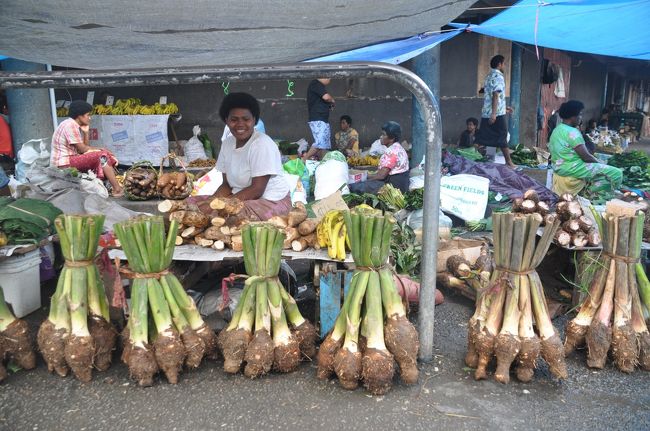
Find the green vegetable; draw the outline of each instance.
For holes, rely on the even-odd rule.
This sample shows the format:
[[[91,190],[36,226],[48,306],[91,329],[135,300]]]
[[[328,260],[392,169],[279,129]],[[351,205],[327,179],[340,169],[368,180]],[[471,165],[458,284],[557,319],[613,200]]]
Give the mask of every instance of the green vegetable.
[[[213,151],[212,144],[207,134],[203,133],[203,134],[198,135],[198,138],[201,142],[203,144],[206,155],[208,158],[212,158],[214,154]]]
[[[539,163],[537,159],[536,153],[534,149],[530,149],[519,143],[511,154],[511,158],[513,163],[521,166],[538,167]]]
[[[397,273],[406,274],[410,276],[415,277],[419,274],[422,256],[421,255],[421,246],[417,243],[415,234],[412,228],[405,222],[399,222],[394,225],[390,246],[391,253],[395,261],[395,266]]]
[[[424,188],[415,189],[410,191],[405,194],[406,205],[406,209],[411,211],[423,208],[424,200]]]
[[[469,148],[453,148],[449,150],[450,153],[461,156],[469,160],[478,162],[487,161],[487,159],[474,147]]]
[[[404,196],[400,190],[395,188],[390,184],[386,184],[379,190],[378,195],[380,201],[384,203],[389,210],[394,211],[398,211],[406,207],[406,202]]]
[[[343,199],[350,209],[351,208],[364,204],[370,206],[374,208],[379,208],[383,206],[382,203],[376,195],[367,193],[359,194],[349,193],[351,194],[343,195]]]

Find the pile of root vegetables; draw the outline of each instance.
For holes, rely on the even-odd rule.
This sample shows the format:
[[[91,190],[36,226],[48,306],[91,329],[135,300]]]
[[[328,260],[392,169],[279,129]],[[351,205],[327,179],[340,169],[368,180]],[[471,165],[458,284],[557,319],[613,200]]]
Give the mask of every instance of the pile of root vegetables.
[[[390,214],[383,215],[375,210],[356,207],[351,211],[342,213],[350,240],[353,259],[357,267],[352,278],[351,285],[332,331],[327,335],[318,352],[318,378],[327,379],[335,372],[341,387],[351,390],[356,389],[361,381],[370,393],[376,395],[386,394],[392,386],[395,369],[394,361],[398,363],[402,381],[407,384],[415,384],[419,378],[416,360],[419,345],[418,334],[408,319],[401,299],[397,291],[392,271],[387,265],[391,236],[395,220]]]
[[[125,173],[124,182],[124,191],[127,198],[131,200],[144,200],[151,199],[157,196],[157,171],[147,162],[141,162],[136,164]]]
[[[54,220],[65,262],[59,277],[56,290],[51,299],[49,317],[41,325],[37,337],[38,345],[50,372],[55,372],[61,376],[66,376],[71,369],[77,379],[84,382],[91,381],[93,367],[100,371],[105,371],[110,367],[117,334],[110,322],[108,302],[105,293],[102,279],[94,263],[99,237],[103,229],[104,215],[61,215]]]
[[[602,225],[603,241],[603,252],[598,260],[598,268],[578,314],[567,326],[566,333],[565,350],[567,354],[587,344],[587,365],[592,368],[602,369],[605,365],[609,354],[617,368],[623,372],[630,373],[638,366],[645,370],[650,370],[650,336],[644,317],[650,308],[650,283],[642,265],[639,261],[644,221],[643,213],[635,216],[617,216],[605,213],[599,221]]]
[[[493,215],[495,267],[487,288],[481,290],[477,298],[476,310],[468,325],[468,347],[465,361],[468,367],[475,368],[475,379],[484,379],[488,377],[487,369],[492,359],[496,358],[495,380],[502,383],[509,383],[511,367],[514,363],[517,378],[523,382],[531,381],[540,356],[546,361],[552,374],[563,379],[567,377],[563,346],[550,318],[541,281],[535,269],[542,261],[561,222],[557,219],[545,225],[541,238],[537,239],[537,230],[544,221],[540,214],[522,214],[500,213]],[[457,266],[451,270],[467,279],[473,277],[471,268],[461,268],[462,273]]]
[[[128,278],[132,278],[130,315],[127,325],[122,334],[124,344],[122,360],[128,367],[130,375],[142,386],[150,386],[159,370],[163,372],[170,383],[176,383],[184,366],[190,369],[199,367],[204,357],[214,357],[217,349],[216,335],[203,321],[192,299],[187,294],[174,274],[168,271],[172,258],[178,224],[173,220],[166,235],[162,216],[142,216],[114,225],[114,231],[121,243],[129,265],[128,270],[121,270]]]
[[[189,178],[186,172],[177,171],[173,172],[160,173],[156,183],[156,190],[159,196],[165,199],[184,199],[189,196],[192,190],[192,183],[191,178]]]
[[[587,247],[598,247],[601,243],[601,236],[593,221],[585,215],[579,202],[570,194],[563,194],[556,206],[556,215],[562,222],[560,230],[556,233],[555,242],[562,247],[567,248],[574,247],[578,248]]]
[[[229,326],[219,334],[218,343],[224,358],[224,371],[233,374],[239,373],[244,365],[244,374],[251,378],[261,377],[273,370],[284,373],[292,372],[298,367],[302,356],[312,359],[316,353],[315,343],[317,336],[316,328],[302,316],[295,301],[284,288],[277,277],[280,268],[282,247],[285,240],[285,232],[273,224],[255,222],[242,227],[242,232],[245,268],[248,275],[245,285]]]
[[[4,363],[6,358],[15,361],[20,368],[27,370],[32,369],[36,367],[36,356],[32,346],[32,339],[27,322],[14,316],[5,301],[4,293],[0,285],[0,383],[7,378],[7,372]]]
[[[547,218],[552,225],[553,220],[548,216],[551,212],[551,206],[549,202],[541,200],[535,190],[530,189],[523,193],[523,197],[514,199],[512,206],[512,212],[516,213],[529,214],[536,213],[543,217],[542,225],[545,225]]]
[[[446,263],[446,271],[442,271],[437,274],[437,283],[449,289],[457,291],[462,295],[474,301],[482,294],[489,285],[494,266],[494,262],[487,247],[482,247],[480,255],[473,264],[460,255],[454,255],[449,257]]]

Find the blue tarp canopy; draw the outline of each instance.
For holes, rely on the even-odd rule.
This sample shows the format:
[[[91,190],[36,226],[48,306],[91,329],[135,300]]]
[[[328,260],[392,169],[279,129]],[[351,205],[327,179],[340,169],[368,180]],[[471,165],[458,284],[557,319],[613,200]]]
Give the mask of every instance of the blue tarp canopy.
[[[351,50],[307,60],[307,62],[327,62],[350,61],[375,61],[395,64],[399,64],[411,59],[460,33],[460,30],[441,33],[423,34],[404,39],[385,42],[371,45]]]
[[[642,60],[650,60],[650,0],[523,0],[480,25],[470,25],[468,30],[490,36],[535,45],[563,50]],[[466,28],[467,24],[451,24],[457,28]]]

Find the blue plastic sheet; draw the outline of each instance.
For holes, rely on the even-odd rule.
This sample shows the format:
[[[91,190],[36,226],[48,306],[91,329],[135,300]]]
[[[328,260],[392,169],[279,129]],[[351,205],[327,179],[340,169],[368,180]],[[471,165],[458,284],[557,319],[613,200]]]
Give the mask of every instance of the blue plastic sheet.
[[[650,61],[650,0],[523,0],[480,25],[452,24],[452,26],[495,37],[549,48]]]

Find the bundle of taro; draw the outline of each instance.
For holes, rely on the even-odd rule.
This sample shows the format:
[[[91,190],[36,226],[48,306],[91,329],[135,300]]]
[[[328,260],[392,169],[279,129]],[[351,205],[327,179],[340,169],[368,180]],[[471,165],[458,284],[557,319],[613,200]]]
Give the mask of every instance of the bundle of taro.
[[[15,361],[19,367],[28,370],[35,368],[36,364],[36,356],[32,346],[32,340],[27,322],[21,319],[16,318],[11,312],[5,301],[4,293],[0,286],[0,383],[7,377],[7,372],[4,366],[4,360],[7,357]]]
[[[321,345],[318,355],[318,378],[326,379],[336,372],[341,387],[351,390],[356,389],[361,381],[369,392],[375,395],[385,394],[391,389],[395,369],[394,362],[398,362],[402,382],[413,385],[419,379],[416,359],[419,346],[418,334],[408,319],[400,296],[397,291],[392,271],[386,264],[389,255],[391,235],[396,220],[389,214],[384,215],[372,209],[356,208],[344,213],[345,223],[349,234],[353,259],[357,266],[340,312],[333,328]]]
[[[562,221],[561,228],[556,234],[555,240],[557,244],[565,248],[574,247],[584,247],[588,246],[595,247],[601,245],[601,237],[596,227],[590,218],[584,215],[583,209],[578,201],[571,194],[562,194],[556,208],[557,217]]]
[[[468,349],[465,361],[468,367],[476,368],[475,375],[476,380],[487,378],[487,367],[494,356],[497,363],[495,378],[498,382],[509,383],[511,364],[516,363],[516,377],[525,383],[531,381],[540,355],[547,363],[551,373],[559,378],[567,378],[567,372],[561,340],[551,321],[548,311],[542,284],[535,269],[542,261],[547,252],[559,223],[559,219],[545,226],[541,238],[537,242],[536,233],[542,222],[540,214],[506,214],[493,214],[495,268],[488,287],[478,298],[475,313],[468,323]]]
[[[117,333],[110,323],[109,308],[101,276],[94,262],[100,235],[103,229],[104,215],[77,216],[73,215],[61,215],[54,220],[65,262],[59,277],[56,290],[51,299],[49,316],[40,327],[37,338],[39,348],[47,364],[49,371],[53,371],[62,377],[67,375],[70,369],[80,381],[87,382],[91,380],[93,366],[100,371],[106,371],[110,366]]]
[[[494,263],[490,256],[487,247],[483,247],[480,255],[473,264],[467,261],[463,256],[457,255],[450,256],[446,263],[446,270],[437,274],[437,283],[447,288],[458,292],[469,299],[476,301],[478,297],[482,294],[489,283],[493,269]]]
[[[157,194],[156,186],[157,184],[157,172],[149,162],[137,162],[125,173],[124,186],[125,196],[130,200],[146,200],[154,198]]]
[[[587,348],[587,365],[592,368],[602,369],[605,365],[609,351],[618,369],[627,373],[633,372],[637,365],[646,370],[650,370],[650,334],[644,320],[644,311],[650,310],[650,283],[639,259],[644,218],[643,214],[632,217],[622,217],[604,214],[602,220],[603,244],[603,252],[599,259],[599,266],[585,299],[577,316],[567,325],[566,332],[565,350],[567,354],[586,344]]]
[[[542,226],[546,224],[548,218],[551,225],[554,221],[551,220],[549,215],[550,211],[550,205],[548,202],[540,200],[536,191],[532,189],[528,189],[524,194],[522,198],[513,199],[512,210],[515,213],[531,214],[536,213],[543,217]]]
[[[192,299],[186,293],[175,275],[168,271],[174,251],[174,241],[178,227],[176,222],[171,223],[168,234],[165,235],[164,222],[161,216],[143,216],[114,225],[114,230],[128,260],[129,268],[121,270],[128,278],[132,278],[130,315],[127,326],[122,334],[124,345],[122,360],[128,367],[131,376],[142,386],[153,385],[153,378],[160,369],[169,382],[175,384],[184,364],[188,369],[197,368],[204,357],[213,357],[216,353],[216,335],[203,321]]]
[[[284,373],[292,372],[297,368],[301,359],[301,353],[308,358],[313,358],[316,352],[315,342],[317,333],[313,325],[302,316],[295,301],[284,288],[277,277],[281,261],[282,244],[285,240],[284,232],[270,223],[251,223],[242,229],[245,268],[248,275],[245,285],[229,326],[219,334],[218,342],[224,357],[224,371],[234,374],[239,372],[245,363],[244,374],[251,378],[261,377],[273,370]]]

